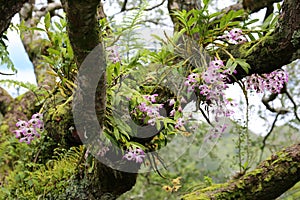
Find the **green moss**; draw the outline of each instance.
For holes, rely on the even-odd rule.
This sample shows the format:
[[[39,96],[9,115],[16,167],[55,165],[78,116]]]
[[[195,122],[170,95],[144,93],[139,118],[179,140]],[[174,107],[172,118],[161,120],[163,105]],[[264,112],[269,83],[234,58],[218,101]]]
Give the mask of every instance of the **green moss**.
[[[295,30],[292,36],[292,40],[291,41],[294,47],[295,47],[299,46],[300,42],[300,30],[296,31]]]
[[[74,145],[74,141],[69,141],[73,139],[73,137],[69,127],[73,126],[74,127],[71,104],[72,100],[72,96],[67,99],[64,97],[59,93],[56,93],[52,98],[47,100],[46,104],[52,105],[47,110],[44,115],[45,127],[47,131],[49,136],[55,141],[64,146],[68,145],[65,147]]]
[[[184,200],[210,200],[210,199],[209,195],[206,194],[198,191],[198,192],[191,193],[186,195],[181,198]]]
[[[290,169],[290,173],[295,174],[297,172],[298,168],[297,167],[293,167],[291,168]]]
[[[192,193],[186,195],[182,197],[182,199],[187,200],[206,200],[211,199],[209,193],[210,193],[219,189],[219,188],[223,188],[228,186],[228,183],[223,183],[225,184],[214,184],[210,186],[203,189],[198,190]]]
[[[6,124],[2,124],[0,127],[0,133],[5,133],[9,131],[9,126]]]

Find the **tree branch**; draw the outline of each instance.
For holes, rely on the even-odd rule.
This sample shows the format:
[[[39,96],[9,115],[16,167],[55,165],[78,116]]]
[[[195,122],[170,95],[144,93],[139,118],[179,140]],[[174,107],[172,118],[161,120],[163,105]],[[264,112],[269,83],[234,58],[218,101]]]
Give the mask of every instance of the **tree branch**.
[[[280,114],[281,113],[277,113],[275,118],[269,131],[265,137],[263,139],[261,148],[261,152],[259,162],[263,161],[262,160],[262,158],[264,151],[264,150],[266,146],[266,142],[269,137],[274,129],[277,121]]]
[[[0,14],[1,12],[0,21],[0,39],[5,31],[6,31],[10,24],[11,20],[14,15],[20,11],[24,3],[30,1],[28,0],[0,0]]]
[[[35,16],[38,21],[39,21],[41,17],[45,16],[49,11],[50,13],[56,10],[62,9],[62,4],[58,2],[51,2],[53,3],[49,3],[47,6],[40,8],[42,9],[36,10],[36,12]]]
[[[280,16],[278,25],[275,31],[270,35],[264,37],[257,41],[241,45],[229,46],[227,50],[236,58],[246,59],[247,63],[250,64],[251,68],[248,75],[242,68],[238,67],[236,77],[231,80],[233,82],[251,74],[256,73],[261,74],[270,72],[280,68],[285,65],[300,57],[299,53],[300,43],[300,4],[299,0],[285,0],[282,7],[282,12]],[[184,9],[188,11],[192,9],[197,9],[197,3],[186,0],[184,2],[175,0],[169,0],[168,7],[173,22],[176,30],[178,30],[179,24],[178,20],[171,14],[176,10]],[[265,1],[244,1],[244,8],[250,9],[251,13],[263,8],[274,2],[279,2],[279,0],[275,1],[267,0]],[[225,60],[229,58],[227,54],[220,52],[221,58]]]
[[[263,99],[262,97],[262,102],[265,106],[267,109],[268,110],[274,113],[281,114],[285,114],[289,113],[289,110],[284,108],[276,108],[272,107],[269,103],[273,101],[278,97],[278,93],[272,93],[269,95],[264,94]]]
[[[243,7],[245,10],[249,10],[252,13],[257,12],[262,9],[269,6],[269,5],[273,5],[271,4],[278,2],[282,2],[282,0],[243,0]]]
[[[149,8],[144,9],[144,11],[150,11],[159,7],[165,3],[166,1],[167,0],[162,0],[162,2]],[[124,7],[124,4],[126,6],[127,1],[125,1],[123,6],[121,10],[121,12],[127,11],[141,9],[138,7],[134,7],[126,9],[128,8]]]
[[[296,184],[300,179],[300,144],[297,144],[286,148],[274,154],[269,158],[261,163],[256,169],[247,173],[238,179],[233,179],[223,184],[217,184],[207,188],[195,191],[189,194],[185,195],[182,199],[187,200],[192,200],[196,199],[200,200],[217,199],[228,199],[267,200],[274,199],[278,197],[283,193]]]
[[[259,1],[255,0],[245,0],[241,3],[237,3],[227,7],[221,10],[225,13],[227,13],[232,10],[235,11],[237,11],[243,9],[247,10],[250,14],[253,13],[258,12],[258,11],[267,7],[267,8],[271,6],[273,5],[271,4],[278,2],[282,2],[282,0],[263,0]]]

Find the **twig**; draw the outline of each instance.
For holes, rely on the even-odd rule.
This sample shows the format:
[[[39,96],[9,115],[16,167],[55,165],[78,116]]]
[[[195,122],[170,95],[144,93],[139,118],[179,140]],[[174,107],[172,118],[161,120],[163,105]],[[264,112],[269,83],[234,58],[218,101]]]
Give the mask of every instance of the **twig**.
[[[0,72],[0,75],[16,75],[14,74],[6,73]]]
[[[128,0],[125,0],[122,7],[120,12],[122,12],[126,11],[126,6],[128,2]]]
[[[150,11],[161,6],[162,5],[167,1],[165,0],[163,0],[161,3],[149,8],[148,8],[143,11]],[[140,9],[139,7],[131,7],[133,8],[129,8],[123,11],[128,11]]]
[[[112,18],[117,15],[123,13],[121,12],[125,12],[135,10],[139,10],[140,8],[141,7],[136,7],[128,8],[128,9],[126,8],[127,2],[127,0],[125,0],[125,1],[121,9],[121,11],[114,14],[109,18]],[[150,11],[161,6],[162,5],[167,1],[165,0],[163,0],[161,3],[149,8],[143,10],[146,11]]]
[[[269,102],[273,101],[278,97],[278,93],[272,93],[268,96],[264,95],[262,99],[262,103],[265,105],[268,110],[274,113],[283,114],[285,114],[289,112],[290,111],[284,108],[275,108],[269,105]]]
[[[278,116],[282,113],[277,113],[277,114],[272,124],[271,128],[268,133],[264,138],[262,143],[263,143],[261,148],[261,152],[259,162],[263,161],[262,160],[263,153],[266,145],[266,141],[272,132],[278,119]]]
[[[297,113],[298,108],[293,98],[290,94],[286,89],[286,87],[284,93],[285,93],[292,103],[294,107],[294,114],[297,120],[300,122],[300,119]]]

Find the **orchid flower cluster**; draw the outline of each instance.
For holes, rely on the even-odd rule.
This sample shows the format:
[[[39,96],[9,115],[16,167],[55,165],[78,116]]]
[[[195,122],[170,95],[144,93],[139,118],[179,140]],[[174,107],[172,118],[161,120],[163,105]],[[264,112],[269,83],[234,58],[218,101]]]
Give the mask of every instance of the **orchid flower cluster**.
[[[145,156],[145,152],[141,149],[137,147],[138,148],[129,148],[129,149],[123,157],[123,159],[127,159],[129,161],[135,161],[137,163],[142,163],[144,160]]]
[[[260,75],[256,74],[253,74],[246,79],[247,85],[247,89],[252,89],[256,91],[257,93],[261,93],[265,90],[267,90],[273,93],[280,93],[281,89],[285,86],[283,85],[288,82],[288,75],[286,71],[280,70],[276,70],[268,74],[264,74]]]
[[[113,46],[111,47],[107,47],[108,56],[109,60],[110,60],[114,63],[121,62],[121,56],[119,55],[118,48],[117,46]]]
[[[96,150],[95,155],[98,156],[102,157],[106,155],[106,153],[111,149],[109,148],[111,145],[111,143],[106,144],[99,139],[98,138],[95,142],[94,147],[98,147],[94,149]]]
[[[215,58],[215,60],[210,62],[208,67],[206,71],[199,75],[195,73],[190,74],[184,84],[188,87],[188,92],[195,92],[200,95],[200,99],[204,102],[209,106],[213,104],[217,106],[214,111],[215,117],[214,117],[217,124],[222,116],[228,117],[235,113],[231,110],[225,107],[232,102],[224,99],[225,94],[223,91],[229,87],[224,83],[228,75],[229,71],[225,69],[223,61]],[[212,132],[219,133],[224,132],[227,126],[226,124],[222,125],[218,125],[213,128]]]
[[[224,96],[224,92],[223,91],[228,87],[224,82],[226,79],[228,71],[224,70],[221,69],[225,67],[224,66],[223,61],[216,58],[215,60],[210,62],[208,69],[200,75],[195,73],[190,74],[185,82],[185,84],[188,88],[189,93],[190,92],[192,91],[199,92],[200,95],[204,97],[207,102],[219,101],[220,97],[220,96]],[[202,81],[205,84],[201,84]],[[219,71],[223,71],[222,73]]]
[[[139,117],[136,117],[144,122],[142,123],[146,123],[149,125],[153,126],[156,124],[156,120],[160,118],[162,118],[164,117],[160,115],[159,111],[162,107],[163,109],[163,104],[155,104],[156,100],[155,98],[156,96],[157,98],[158,94],[155,94],[151,95],[144,95],[145,102],[140,103],[131,113],[132,114]]]
[[[237,28],[233,28],[233,29],[228,32],[227,30],[224,34],[224,35],[218,37],[218,39],[221,39],[226,41],[230,44],[242,44],[248,41],[247,40],[247,39],[243,33],[241,29]]]
[[[95,155],[93,156],[104,157],[106,154],[110,149],[111,144],[109,143],[108,145],[103,142],[99,139],[97,139],[93,141],[92,148],[88,147],[87,148],[85,155],[86,160],[87,158],[90,154],[91,154]]]
[[[177,109],[176,110],[175,102],[176,104],[176,100],[174,99],[170,99],[169,102],[169,106],[173,106],[173,108],[170,113],[170,116],[175,116],[176,111],[178,111],[180,113],[182,112],[182,108],[179,103],[179,105]],[[184,125],[186,122],[184,118],[182,117],[180,117],[176,119],[175,129],[179,129],[184,126]],[[183,96],[180,101],[180,103],[185,103],[187,102],[185,98]]]
[[[44,128],[43,115],[40,113],[36,113],[35,115],[34,113],[29,121],[21,120],[20,120],[16,123],[16,127],[19,129],[14,131],[16,138],[20,138],[19,142],[25,142],[28,144],[30,144],[33,139],[34,141],[34,138],[39,138],[40,136],[40,134],[38,134],[44,130]]]

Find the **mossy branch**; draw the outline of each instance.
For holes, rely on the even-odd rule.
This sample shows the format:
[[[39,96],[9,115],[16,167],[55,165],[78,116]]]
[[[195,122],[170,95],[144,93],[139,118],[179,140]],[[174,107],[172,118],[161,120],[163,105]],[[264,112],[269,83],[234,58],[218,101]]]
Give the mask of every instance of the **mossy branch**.
[[[222,200],[229,199],[266,200],[274,199],[278,197],[290,188],[294,186],[300,179],[300,144],[296,144],[274,154],[269,158],[261,163],[257,168],[249,172],[237,179],[233,179],[223,184],[217,184],[204,189],[198,190],[184,196],[182,199],[187,200],[197,200],[218,199]]]

